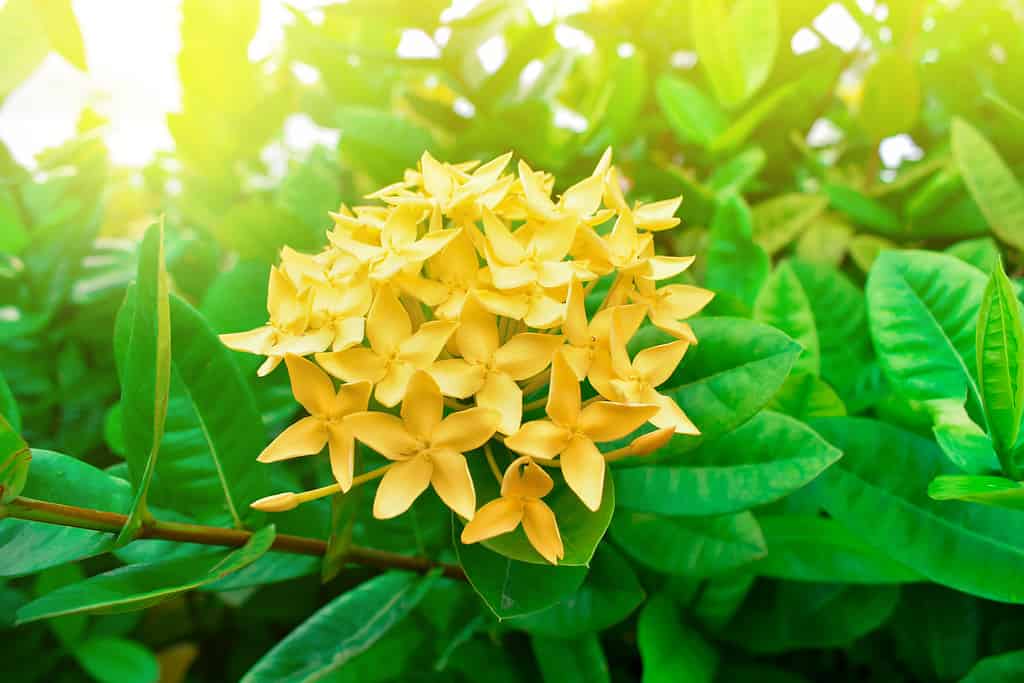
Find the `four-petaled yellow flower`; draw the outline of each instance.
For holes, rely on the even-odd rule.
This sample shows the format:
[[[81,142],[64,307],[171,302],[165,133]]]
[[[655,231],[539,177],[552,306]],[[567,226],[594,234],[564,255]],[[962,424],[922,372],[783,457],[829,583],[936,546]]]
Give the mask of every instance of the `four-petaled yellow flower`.
[[[382,287],[367,317],[366,333],[371,347],[359,346],[336,352],[318,353],[315,360],[329,373],[346,382],[367,381],[375,385],[374,396],[383,406],[392,407],[399,403],[414,372],[431,366],[457,327],[458,323],[447,321],[432,321],[423,323],[417,331],[413,332],[410,316],[390,287]]]
[[[657,391],[657,387],[669,379],[682,359],[691,343],[685,339],[643,349],[631,360],[625,344],[635,333],[634,320],[630,320],[619,311],[615,311],[610,336],[609,355],[591,368],[589,378],[593,386],[604,397],[610,400],[658,405],[659,410],[649,421],[659,428],[674,427],[677,433],[697,435],[701,432],[672,398]]]
[[[476,516],[464,527],[460,540],[467,545],[514,531],[521,523],[528,539],[537,552],[552,564],[557,564],[564,556],[564,548],[554,513],[541,499],[553,490],[554,483],[550,476],[527,455],[512,462],[503,476],[499,498],[486,504],[477,511]]]
[[[548,367],[555,349],[563,343],[559,335],[524,332],[513,336],[501,345],[496,317],[471,298],[464,308],[460,324],[454,336],[461,358],[436,361],[430,370],[445,395],[462,399],[475,396],[477,406],[494,410],[500,417],[498,432],[509,434],[519,429],[522,413],[522,391],[517,382],[533,377]]]
[[[432,486],[444,503],[463,518],[472,519],[476,510],[476,491],[463,453],[480,447],[494,435],[498,415],[486,408],[472,408],[443,417],[443,398],[435,381],[426,372],[418,371],[412,376],[401,410],[401,418],[387,413],[366,411],[348,416],[345,422],[357,439],[388,459],[394,461],[383,477],[378,487],[373,509],[374,516],[381,519],[392,518],[406,511],[428,486]]]
[[[578,379],[561,352],[555,354],[546,409],[549,419],[529,422],[523,425],[519,431],[505,439],[505,446],[514,451],[538,459],[549,460],[559,458],[566,482],[588,508],[596,511],[601,503],[606,465],[603,457],[595,442],[608,442],[624,437],[634,431],[659,412],[659,406],[651,405],[596,401],[582,407]]]
[[[343,419],[348,415],[366,410],[371,388],[368,382],[345,384],[335,392],[333,381],[324,372],[311,362],[295,355],[285,357],[294,396],[309,414],[283,431],[257,458],[259,462],[268,463],[318,453],[327,445],[333,475],[343,491],[348,491],[352,484],[354,463],[354,437]]]

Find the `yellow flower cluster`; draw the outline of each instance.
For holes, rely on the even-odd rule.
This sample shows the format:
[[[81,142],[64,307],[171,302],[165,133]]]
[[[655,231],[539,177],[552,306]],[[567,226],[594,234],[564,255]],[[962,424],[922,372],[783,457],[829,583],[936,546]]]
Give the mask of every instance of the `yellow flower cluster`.
[[[227,347],[267,356],[258,373],[263,376],[285,360],[295,397],[309,413],[276,438],[257,459],[270,462],[318,453],[327,445],[336,484],[309,492],[276,494],[253,504],[263,510],[282,510],[381,477],[372,511],[378,519],[401,515],[429,487],[467,523],[461,539],[469,544],[522,528],[538,553],[554,564],[565,554],[554,513],[542,500],[555,484],[544,468],[559,467],[568,486],[591,511],[600,507],[607,459],[652,452],[674,433],[698,434],[697,428],[670,397],[658,392],[696,338],[685,319],[700,311],[713,297],[707,290],[684,284],[657,285],[685,271],[694,258],[655,255],[652,233],[676,227],[680,198],[631,206],[626,201],[608,150],[590,176],[552,200],[553,177],[519,162],[517,176],[506,172],[511,153],[485,163],[445,164],[424,153],[417,170],[407,170],[404,180],[369,195],[381,203],[334,212],[329,246],[313,256],[285,248],[269,279],[267,325],[254,330],[221,336]],[[479,508],[465,453],[481,448],[501,486],[501,497]],[[645,319],[677,339],[630,356],[626,346]],[[391,463],[355,477],[355,439],[381,455]],[[624,438],[649,421],[658,429],[604,455],[596,444]],[[522,423],[525,400],[547,388],[547,396],[526,405],[546,406],[547,419]],[[495,439],[520,456],[501,473],[488,442]],[[588,316],[586,298],[601,282],[609,285],[597,311]],[[580,382],[587,379],[600,396],[581,402]]]

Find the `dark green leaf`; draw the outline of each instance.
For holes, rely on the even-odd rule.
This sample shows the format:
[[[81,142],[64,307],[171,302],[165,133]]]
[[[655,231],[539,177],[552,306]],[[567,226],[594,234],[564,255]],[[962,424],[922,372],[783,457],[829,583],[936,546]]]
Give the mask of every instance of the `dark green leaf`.
[[[600,683],[610,681],[608,666],[600,641],[596,635],[588,635],[575,640],[553,637],[532,638],[531,643],[541,674],[542,680],[546,683]]]
[[[73,654],[81,666],[99,683],[155,683],[160,677],[160,665],[155,655],[148,649],[133,641],[112,637],[100,637],[91,639],[74,648]]]
[[[659,595],[648,601],[641,613],[637,627],[637,638],[643,669],[643,683],[683,682],[688,683],[712,683],[718,664],[718,655],[712,646],[694,629],[681,620],[679,610],[667,595]]]
[[[1018,650],[984,658],[977,662],[965,677],[961,679],[960,683],[1013,683],[1024,678],[1024,650]]]

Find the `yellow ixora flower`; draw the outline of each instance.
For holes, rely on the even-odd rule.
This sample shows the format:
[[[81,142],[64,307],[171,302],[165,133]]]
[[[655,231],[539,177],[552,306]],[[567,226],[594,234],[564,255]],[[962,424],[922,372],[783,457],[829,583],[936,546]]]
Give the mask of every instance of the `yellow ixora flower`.
[[[506,471],[501,482],[500,497],[484,505],[462,530],[461,543],[471,544],[514,531],[521,524],[529,541],[539,554],[552,564],[557,564],[564,556],[564,548],[554,513],[541,499],[552,491],[554,484],[550,476],[528,456],[523,456],[512,462]]]
[[[259,367],[258,376],[265,376],[277,367],[286,354],[306,355],[325,350],[332,342],[335,332],[331,329],[309,329],[311,298],[309,290],[300,294],[292,280],[279,269],[272,267],[268,287],[267,306],[269,321],[265,326],[245,332],[222,334],[219,339],[230,349],[267,356],[266,361]]]
[[[606,465],[604,457],[594,442],[605,442],[617,440],[633,432],[660,411],[658,405],[619,403],[598,400],[582,407],[579,381],[561,352],[555,354],[546,409],[549,419],[529,422],[523,425],[519,431],[505,439],[505,446],[514,451],[537,459],[550,460],[558,457],[567,484],[588,508],[596,511],[601,503]]]
[[[411,377],[418,370],[429,369],[459,324],[448,321],[426,321],[414,332],[409,314],[391,287],[381,287],[367,317],[366,332],[370,347],[358,346],[336,352],[318,353],[315,360],[330,374],[346,382],[367,381],[375,384],[374,397],[384,406],[393,407],[401,401]]]
[[[476,509],[476,491],[463,453],[480,447],[494,435],[499,415],[485,408],[473,408],[451,414],[443,418],[443,398],[436,382],[426,372],[418,371],[411,378],[401,409],[401,418],[387,413],[367,411],[350,415],[344,420],[357,439],[393,462],[379,483],[373,507],[374,516],[381,519],[391,518],[404,513],[428,486],[432,486],[444,503],[463,518],[472,519]]]
[[[461,358],[439,360],[429,370],[445,395],[463,399],[475,396],[477,406],[494,410],[500,417],[498,431],[508,435],[519,428],[522,414],[522,391],[517,382],[533,377],[548,367],[555,349],[563,342],[559,335],[524,332],[513,336],[501,345],[496,317],[471,298],[463,309],[460,325],[455,333],[455,341]]]
[[[295,355],[285,357],[294,396],[309,414],[286,429],[264,449],[257,458],[259,462],[268,463],[318,453],[328,444],[332,472],[342,491],[348,491],[352,484],[354,464],[354,438],[344,419],[347,415],[366,410],[371,388],[368,381],[342,385],[335,393],[334,385],[328,375],[311,362]]]
[[[701,432],[672,398],[657,391],[657,387],[669,379],[684,356],[690,344],[686,339],[642,349],[631,360],[625,345],[637,330],[638,322],[635,318],[631,319],[622,309],[614,312],[610,336],[609,353],[593,364],[589,377],[591,383],[601,395],[609,400],[651,404],[659,406],[659,411],[649,420],[658,428],[673,427],[677,433],[697,435]]]

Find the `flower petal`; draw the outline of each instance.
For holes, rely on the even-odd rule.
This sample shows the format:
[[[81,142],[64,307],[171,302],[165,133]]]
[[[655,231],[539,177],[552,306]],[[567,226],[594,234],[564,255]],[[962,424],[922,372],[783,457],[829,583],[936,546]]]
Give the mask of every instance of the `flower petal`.
[[[420,446],[420,442],[407,429],[403,421],[397,416],[380,412],[365,411],[347,416],[343,422],[358,440],[386,458],[393,460],[402,460],[416,452]]]
[[[342,491],[346,492],[351,488],[354,468],[354,438],[350,430],[343,424],[327,424],[328,432],[329,458],[332,472]]]
[[[600,507],[603,489],[606,464],[603,456],[592,440],[581,436],[574,437],[560,457],[563,474],[568,485],[576,494],[588,509],[595,511]]]
[[[235,333],[222,334],[218,337],[224,345],[233,350],[262,355],[266,355],[273,346],[275,341],[276,333],[273,327],[265,326],[251,330]]]
[[[607,442],[622,438],[636,430],[659,412],[659,406],[633,403],[617,403],[601,401],[586,405],[581,412],[579,423],[580,430],[595,442]]]
[[[494,366],[508,374],[513,380],[520,381],[528,379],[539,373],[549,366],[555,350],[562,344],[563,340],[559,334],[523,333],[514,336],[494,352]]]
[[[327,415],[331,412],[336,394],[333,383],[326,373],[312,362],[301,357],[289,354],[285,358],[293,395],[309,414],[322,417]]]
[[[441,421],[434,429],[430,436],[430,443],[432,447],[453,449],[461,453],[467,452],[478,448],[488,441],[494,434],[498,425],[499,416],[495,411],[482,407],[477,407],[450,414]]]
[[[685,339],[647,348],[640,351],[633,360],[633,365],[638,375],[653,387],[657,387],[669,379],[680,363],[690,344]]]
[[[523,515],[523,504],[519,499],[499,498],[488,503],[479,509],[469,523],[464,527],[460,539],[463,544],[471,544],[505,534],[515,530],[519,525]]]
[[[554,485],[552,478],[529,456],[523,456],[512,462],[506,470],[502,480],[501,489],[501,495],[507,497],[517,497],[540,498],[550,493]]]
[[[522,454],[542,459],[552,459],[562,452],[568,444],[571,437],[571,431],[548,420],[537,420],[523,424],[518,431],[505,438],[504,444],[509,449]]]
[[[463,399],[470,397],[482,388],[486,374],[486,367],[469,363],[462,359],[445,359],[434,363],[428,371],[438,384],[443,395]]]
[[[696,286],[677,284],[666,286],[658,290],[659,300],[657,307],[661,314],[678,320],[688,318],[700,312],[714,297],[714,292]]]
[[[547,415],[557,424],[571,428],[575,426],[579,417],[581,405],[581,399],[579,382],[573,370],[560,352],[555,352],[552,362],[551,378],[546,408]]]
[[[457,322],[436,320],[427,322],[420,326],[416,333],[401,343],[399,357],[418,369],[427,369],[434,361],[458,326]]]
[[[385,375],[375,386],[374,395],[377,401],[386,407],[393,407],[403,400],[407,390],[409,382],[416,369],[413,365],[400,361],[391,362]]]
[[[594,213],[600,206],[604,185],[604,180],[602,175],[592,175],[567,189],[563,195],[560,202],[563,207],[579,216],[586,216]]]
[[[263,450],[257,458],[259,462],[268,463],[318,453],[322,450],[328,439],[328,434],[325,422],[314,417],[305,417],[288,427]]]
[[[667,256],[653,256],[647,259],[645,271],[641,276],[647,279],[653,281],[671,278],[685,271],[695,260],[694,256],[679,257]]]
[[[564,304],[545,293],[534,296],[529,302],[527,311],[523,318],[528,326],[537,329],[547,329],[559,325],[564,317]]]
[[[443,411],[443,399],[437,383],[430,375],[423,371],[417,371],[412,375],[407,386],[401,408],[401,417],[410,433],[426,441],[441,422]]]
[[[671,397],[659,393],[655,390],[650,388],[633,398],[644,403],[651,403],[659,405],[659,412],[651,418],[650,422],[660,429],[672,427],[676,433],[691,435],[699,435],[700,431],[685,413]]]
[[[494,370],[487,374],[483,387],[475,395],[477,406],[494,411],[499,417],[497,430],[504,434],[511,434],[519,428],[522,416],[522,391],[515,381],[505,373],[499,370]]]
[[[385,286],[380,288],[367,317],[366,332],[371,348],[379,354],[386,357],[397,351],[400,343],[412,334],[412,326],[408,313],[399,301],[392,287]]]
[[[346,382],[366,382],[375,383],[380,381],[386,373],[386,365],[384,359],[371,349],[359,346],[336,352],[318,353],[315,357],[317,363],[330,374]]]
[[[526,294],[522,293],[501,292],[477,289],[473,295],[489,312],[516,320],[522,320],[530,310],[530,302]]]
[[[538,499],[529,499],[524,501],[522,525],[530,543],[542,556],[552,564],[557,564],[564,556],[564,548],[554,513],[547,505]]]
[[[560,349],[560,353],[564,355],[565,359],[573,371],[577,379],[581,381],[586,378],[590,370],[594,353],[593,349],[586,347],[579,347],[566,345]]]
[[[374,518],[389,519],[404,513],[429,485],[434,467],[430,460],[421,455],[405,461],[393,464],[383,477],[377,489],[373,509]]]
[[[503,221],[499,218],[489,209],[485,207],[482,210],[482,219],[487,242],[493,254],[500,263],[510,265],[519,264],[525,256],[524,249]]]
[[[562,331],[569,343],[578,347],[586,346],[590,341],[589,326],[585,306],[585,293],[582,283],[575,278],[570,284],[566,306],[565,318]]]
[[[355,382],[342,385],[338,390],[331,416],[337,418],[343,417],[349,414],[366,410],[370,394],[372,390],[372,384],[368,382]]]
[[[475,297],[471,295],[467,300],[463,308],[458,329],[455,334],[455,338],[458,345],[459,353],[464,359],[472,363],[488,364],[499,345],[499,337],[495,315],[487,310]]]
[[[461,453],[451,449],[440,449],[431,451],[430,456],[433,466],[431,485],[442,500],[450,509],[465,519],[472,519],[476,511],[476,499],[474,486],[465,457]]]
[[[337,320],[334,326],[334,338],[331,345],[331,351],[339,351],[356,346],[362,343],[365,336],[365,319],[361,317],[351,317]]]

